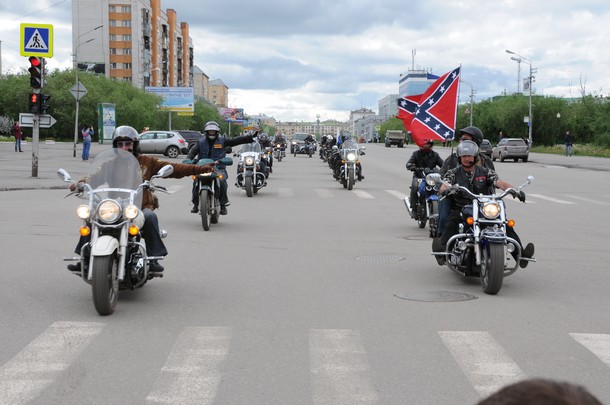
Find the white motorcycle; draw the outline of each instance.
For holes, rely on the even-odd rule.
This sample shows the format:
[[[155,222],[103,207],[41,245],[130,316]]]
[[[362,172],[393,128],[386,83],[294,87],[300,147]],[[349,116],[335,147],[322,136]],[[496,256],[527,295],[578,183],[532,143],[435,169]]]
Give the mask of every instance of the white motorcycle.
[[[79,276],[86,282],[91,285],[94,305],[99,315],[108,315],[114,312],[118,299],[119,290],[140,288],[155,276],[161,277],[163,275],[149,273],[149,260],[163,260],[163,257],[147,256],[146,243],[140,232],[144,224],[144,215],[141,209],[143,190],[147,189],[151,191],[159,190],[167,192],[163,187],[153,184],[156,178],[169,176],[173,171],[172,165],[165,165],[150,181],[143,181],[139,161],[130,153],[114,147],[97,155],[92,163],[86,183],[78,183],[76,190],[66,196],[75,195],[87,201],[76,209],[77,215],[84,223],[80,230],[80,236],[90,237],[90,241],[82,245],[80,257],[64,258],[65,261],[81,261]],[[65,182],[76,184],[68,172],[59,168],[58,174]],[[161,237],[165,237],[166,233],[162,230]]]
[[[256,141],[242,145],[238,166],[235,186],[245,189],[247,197],[251,197],[258,192],[258,190],[266,186],[267,184],[265,175],[262,170],[261,164],[261,145]]]

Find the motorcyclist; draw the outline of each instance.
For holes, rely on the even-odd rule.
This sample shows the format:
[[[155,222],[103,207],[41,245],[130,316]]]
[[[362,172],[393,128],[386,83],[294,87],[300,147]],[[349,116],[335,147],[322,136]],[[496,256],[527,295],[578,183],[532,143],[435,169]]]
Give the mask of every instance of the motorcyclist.
[[[212,165],[198,166],[166,162],[151,156],[147,156],[139,154],[139,146],[138,133],[132,126],[118,126],[112,134],[112,146],[132,153],[139,162],[143,180],[149,180],[165,165],[172,165],[175,171],[167,177],[174,178],[180,178],[196,174],[209,172],[213,170]],[[160,236],[158,218],[153,210],[159,207],[158,200],[150,190],[144,189],[142,199],[142,210],[145,220],[144,225],[141,229],[142,235],[146,242],[148,256],[164,256],[168,254],[167,250]],[[75,250],[77,254],[81,255],[81,248],[90,241],[90,236],[81,236]],[[155,260],[150,262],[149,269],[151,273],[163,272],[164,268]],[[81,262],[68,265],[68,269],[73,272],[81,270]],[[70,191],[75,191],[78,185],[74,183],[70,185]],[[86,183],[90,179],[86,177],[81,179],[78,183]],[[100,172],[91,176],[105,175]]]
[[[340,145],[337,141],[338,148],[342,149],[351,148],[357,149],[359,150],[357,142],[350,137],[352,136],[347,133],[345,133],[338,138],[341,140]],[[340,152],[335,158],[333,162],[333,170],[335,179],[340,180],[341,170],[342,164],[342,156]],[[358,159],[356,163],[358,175],[357,180],[361,181],[365,178],[362,173],[362,169],[361,164]],[[364,154],[364,151],[359,151],[358,154]]]
[[[491,194],[495,188],[505,190],[514,186],[498,178],[494,170],[476,165],[479,154],[479,149],[475,142],[465,140],[459,144],[456,151],[460,165],[448,171],[444,177],[445,183],[439,188],[439,193],[443,193],[458,186],[464,186],[475,194]],[[452,199],[454,203],[446,222],[445,228],[440,238],[434,238],[432,246],[434,252],[446,251],[446,245],[450,238],[459,232],[459,226],[462,221],[461,214],[463,207],[471,203],[473,198],[458,191],[448,197]],[[522,257],[527,258],[534,257],[534,245],[529,242],[522,250]],[[513,227],[506,227],[507,236],[513,238],[523,247],[521,242]],[[512,193],[513,197],[525,202],[526,197],[524,192],[520,190]],[[441,256],[435,256],[440,265],[444,264],[445,258]],[[519,264],[522,269],[530,263],[526,260],[521,260]]]
[[[475,142],[479,148],[479,153],[476,165],[488,168],[495,171],[495,167],[491,158],[481,152],[480,149],[481,144],[484,138],[482,131],[478,128],[473,126],[469,126],[458,130],[457,137],[458,142],[469,140]],[[438,229],[438,237],[442,233],[445,226],[446,220],[452,207],[453,199],[440,199],[439,206]],[[450,156],[446,158],[439,173],[444,176],[448,170],[459,166],[459,161],[456,152],[453,152]]]
[[[226,156],[226,147],[238,145],[253,142],[257,132],[250,135],[244,135],[233,138],[227,138],[220,135],[220,127],[216,121],[208,121],[204,127],[204,136],[189,151],[187,158],[190,160],[207,158],[216,161]],[[226,170],[226,165],[219,164],[215,166],[223,175],[220,184],[220,215],[227,215],[227,207],[229,203],[227,192],[228,187],[227,182],[228,174]],[[197,213],[199,204],[199,195],[196,182],[194,182],[192,192],[192,200],[193,206],[191,210],[192,213]]]
[[[260,164],[264,174],[268,179],[269,174],[273,172],[272,165],[273,167],[273,156],[268,154],[268,161],[266,158],[261,160]],[[262,154],[266,152],[266,148],[272,148],[273,144],[269,138],[268,134],[264,132],[258,136],[258,141],[261,147]]]
[[[433,172],[438,166],[439,170],[443,165],[443,160],[437,152],[433,150],[434,143],[432,140],[428,140],[417,150],[412,153],[412,155],[406,164],[406,168],[414,172],[410,189],[411,217],[415,219],[417,211],[416,207],[419,202],[417,194],[419,185],[418,180],[422,178],[426,175]]]
[[[305,151],[308,153],[309,153],[309,148],[312,148],[312,154],[313,152],[315,147],[316,141],[312,134],[308,134],[304,140],[305,147]]]

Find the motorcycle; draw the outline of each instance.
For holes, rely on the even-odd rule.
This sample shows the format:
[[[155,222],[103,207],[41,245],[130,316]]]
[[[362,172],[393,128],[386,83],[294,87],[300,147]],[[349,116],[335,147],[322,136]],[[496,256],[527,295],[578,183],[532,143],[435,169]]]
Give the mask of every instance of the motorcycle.
[[[274,144],[274,155],[275,159],[279,162],[286,156],[286,143],[282,142]]]
[[[259,190],[267,185],[266,177],[261,168],[261,147],[259,143],[255,141],[251,143],[242,145],[239,161],[237,167],[236,186],[245,189],[247,197],[251,197],[259,191]]]
[[[340,150],[341,156],[341,163],[342,165],[340,169],[339,180],[343,186],[349,190],[352,190],[356,179],[360,177],[360,164],[358,156],[365,154],[363,148],[359,148],[357,143],[353,140],[349,140],[344,142]]]
[[[513,227],[515,222],[506,216],[506,208],[503,197],[519,191],[533,181],[531,174],[522,185],[516,189],[510,188],[497,195],[476,195],[461,185],[458,190],[473,198],[472,203],[465,206],[461,212],[462,223],[457,234],[451,237],[447,243],[445,252],[431,252],[436,256],[444,256],[447,267],[458,274],[468,277],[479,277],[481,285],[485,293],[495,295],[500,291],[504,278],[516,272],[522,259],[535,263],[536,259],[522,257],[521,244],[507,235],[507,227]],[[441,183],[441,176],[437,172],[426,176],[427,183]],[[514,259],[514,264],[508,261],[510,256]]]
[[[65,261],[81,261],[80,272],[74,272],[92,287],[92,294],[94,306],[100,315],[108,315],[113,313],[117,304],[119,291],[128,289],[133,290],[143,286],[154,277],[162,277],[162,273],[149,273],[149,260],[163,260],[162,256],[147,256],[146,243],[140,231],[145,219],[141,207],[143,190],[168,192],[165,188],[153,183],[158,178],[170,176],[173,171],[172,165],[166,165],[148,181],[143,181],[139,161],[130,153],[113,147],[97,155],[91,165],[87,183],[76,183],[65,169],[58,169],[58,176],[68,183],[77,185],[76,190],[65,196],[75,195],[86,200],[85,204],[80,205],[77,209],[77,215],[85,222],[79,231],[82,236],[91,236],[90,241],[84,244],[79,257],[64,258]],[[161,231],[161,237],[167,237],[166,231]]]
[[[308,143],[307,142],[304,146],[304,150],[307,155],[311,158],[314,152],[315,148],[315,144],[312,142]]]
[[[427,222],[429,225],[429,233],[431,238],[434,238],[437,234],[439,210],[439,203],[440,199],[438,195],[438,183],[428,184],[427,177],[423,177],[425,169],[417,169],[416,173],[421,177],[417,179],[418,186],[417,190],[417,201],[412,202],[409,195],[404,198],[404,203],[411,217],[417,221],[419,228],[424,228]]]
[[[202,226],[205,231],[210,230],[210,225],[218,223],[220,215],[220,185],[224,172],[217,169],[215,164],[213,171],[192,176],[195,181],[199,196],[199,213],[201,217]],[[229,166],[233,164],[233,159],[229,157],[224,157],[217,162]],[[203,165],[215,163],[212,159],[201,159],[197,161],[197,165]],[[194,161],[186,160],[182,163],[192,163]]]

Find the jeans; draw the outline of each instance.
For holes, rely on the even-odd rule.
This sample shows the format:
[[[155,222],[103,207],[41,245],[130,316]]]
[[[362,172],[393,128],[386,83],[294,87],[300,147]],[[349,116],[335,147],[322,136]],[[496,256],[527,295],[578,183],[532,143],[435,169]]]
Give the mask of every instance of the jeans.
[[[84,141],[83,144],[82,159],[84,160],[88,160],[90,151],[91,141]]]
[[[17,151],[21,152],[22,151],[21,146],[21,138],[16,138],[15,143],[15,149],[16,153]]]
[[[572,156],[572,144],[566,144],[566,156]]]
[[[441,236],[443,234],[446,222],[449,215],[453,207],[454,203],[453,199],[445,197],[445,198],[439,200],[439,212],[437,232],[437,236]]]

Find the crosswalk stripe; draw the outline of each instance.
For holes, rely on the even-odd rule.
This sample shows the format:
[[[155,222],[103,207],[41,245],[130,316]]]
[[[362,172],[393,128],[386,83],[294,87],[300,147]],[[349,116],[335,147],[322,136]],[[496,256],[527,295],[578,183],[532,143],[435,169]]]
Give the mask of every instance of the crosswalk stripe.
[[[91,322],[68,322],[58,321],[50,325],[45,332],[40,335],[19,353],[0,368],[0,404],[20,404],[29,402],[58,377],[92,340],[96,336],[102,331],[104,324]]]
[[[333,197],[333,196],[330,190],[326,189],[324,189],[316,188],[315,191],[318,196],[324,198],[329,198]]]
[[[525,374],[519,367],[505,352],[501,346],[488,332],[472,331],[440,331],[439,335],[457,362],[481,397],[487,396],[504,386],[526,378]]]
[[[220,366],[224,361],[229,350],[231,335],[231,329],[222,327],[187,327],[179,336],[147,399],[148,402],[168,404],[196,404],[200,405],[213,404],[221,377]]]
[[[351,191],[359,197],[359,198],[368,199],[374,199],[375,197],[369,193],[363,190],[355,189],[354,189]]]
[[[558,199],[551,197],[543,196],[545,195],[535,194],[529,193],[528,196],[545,200],[561,204],[567,204],[571,205],[576,204],[576,203],[569,201]]]
[[[609,203],[597,200],[587,198],[579,196],[573,195],[566,195],[569,197],[578,200],[594,204],[599,205],[605,205],[603,206],[609,205]]]
[[[574,333],[570,333],[570,336],[585,347],[594,354],[603,362],[608,366],[610,366],[610,334],[594,334]]]
[[[383,190],[386,192],[396,197],[401,200],[405,200],[404,199],[406,196],[406,194],[402,192],[400,192],[396,190]]]
[[[309,336],[313,403],[317,405],[328,404],[377,404],[379,400],[376,390],[372,386],[370,382],[367,354],[362,345],[359,333],[353,330],[325,329],[311,329]]]

